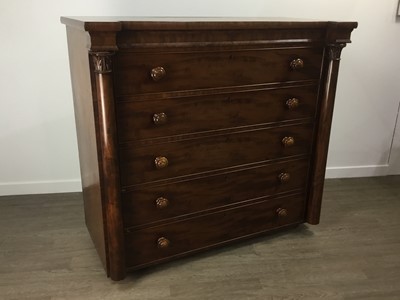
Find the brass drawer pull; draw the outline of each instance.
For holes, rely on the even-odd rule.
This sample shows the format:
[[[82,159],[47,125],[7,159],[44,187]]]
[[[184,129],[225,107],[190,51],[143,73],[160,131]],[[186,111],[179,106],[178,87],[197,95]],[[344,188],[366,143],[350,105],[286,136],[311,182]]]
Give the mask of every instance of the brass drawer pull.
[[[162,209],[166,208],[169,204],[169,200],[163,197],[160,197],[156,199],[156,205],[158,209]]]
[[[282,143],[285,147],[289,147],[294,145],[295,143],[295,141],[293,137],[285,137],[282,139]]]
[[[167,115],[163,112],[159,113],[155,113],[153,116],[153,123],[156,125],[162,125],[166,123],[167,123]]]
[[[167,158],[163,156],[158,156],[160,157],[156,157],[154,161],[155,165],[157,169],[161,169],[167,167],[169,162]]]
[[[290,178],[290,174],[285,172],[281,173],[278,176],[278,178],[281,183],[285,183],[289,182]]]
[[[157,241],[157,244],[158,248],[163,249],[168,248],[170,244],[170,241],[164,237],[160,237]]]
[[[156,67],[152,69],[150,74],[154,82],[155,80],[156,82],[160,80],[166,76],[166,72],[164,68],[162,67]]]
[[[292,60],[290,63],[290,68],[293,70],[298,70],[303,68],[304,66],[304,61],[300,58],[299,58]]]
[[[291,98],[286,101],[286,106],[289,110],[293,110],[297,108],[299,105],[299,99],[295,98]]]
[[[278,208],[276,211],[277,215],[280,217],[285,217],[289,214],[288,213],[287,209],[282,208]]]

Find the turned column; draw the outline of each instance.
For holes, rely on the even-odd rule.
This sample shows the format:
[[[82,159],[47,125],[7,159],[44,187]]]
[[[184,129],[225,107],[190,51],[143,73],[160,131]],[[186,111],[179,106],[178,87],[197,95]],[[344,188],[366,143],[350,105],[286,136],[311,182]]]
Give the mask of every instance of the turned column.
[[[100,178],[101,182],[103,203],[107,232],[106,243],[108,250],[108,264],[109,276],[114,280],[119,280],[125,278],[125,265],[124,242],[120,194],[120,183],[118,161],[116,125],[112,73],[112,60],[113,52],[90,52],[92,59],[92,66],[95,83],[94,97],[95,101],[95,109],[98,115],[99,147],[101,152],[100,159]]]
[[[311,176],[309,201],[307,206],[306,221],[311,224],[318,224],[320,219],[321,203],[323,192],[329,141],[334,105],[341,51],[347,45],[344,43],[338,43],[334,44],[329,44],[325,49],[322,77],[321,82],[325,83],[320,87],[319,115],[317,119],[318,125],[316,126],[317,130],[315,137],[314,158],[314,163],[311,168]]]

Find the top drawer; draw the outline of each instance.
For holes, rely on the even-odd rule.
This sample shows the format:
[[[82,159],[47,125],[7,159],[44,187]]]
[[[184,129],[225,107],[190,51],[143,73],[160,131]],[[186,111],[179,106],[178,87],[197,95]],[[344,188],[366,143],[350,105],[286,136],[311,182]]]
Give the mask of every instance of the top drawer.
[[[115,59],[114,72],[114,79],[115,91],[117,95],[123,95],[199,89],[247,85],[267,83],[315,79],[319,78],[322,59],[322,48],[289,48],[287,49],[262,49],[227,51],[181,52],[140,53],[128,52],[118,52]]]

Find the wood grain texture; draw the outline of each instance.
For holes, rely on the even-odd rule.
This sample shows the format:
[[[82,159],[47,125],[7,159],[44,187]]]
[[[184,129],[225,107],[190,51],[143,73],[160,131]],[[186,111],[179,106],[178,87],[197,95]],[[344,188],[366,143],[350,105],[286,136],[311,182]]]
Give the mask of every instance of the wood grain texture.
[[[341,31],[340,34],[343,35],[357,27],[357,22],[343,22],[323,21],[287,18],[247,17],[150,17],[94,16],[82,16],[78,17],[61,17],[61,22],[69,26],[82,30],[95,32],[98,31],[105,32],[103,31],[138,30],[148,31],[159,30],[178,30],[182,31],[195,30],[217,30],[240,29],[251,29],[249,30],[260,29],[266,30],[273,29],[307,29],[325,29],[333,24]]]
[[[77,31],[67,28],[68,44],[71,78],[73,89],[75,119],[77,130],[82,189],[84,196],[85,221],[101,260],[105,269],[108,270],[108,264],[107,247],[105,239],[105,231],[103,219],[105,218],[103,208],[99,161],[101,157],[100,147],[97,140],[98,132],[97,120],[94,113],[97,109],[97,99],[94,98],[92,90],[92,80],[89,67],[90,65],[89,56],[86,48],[84,47],[86,39],[86,34],[82,32]]]
[[[215,51],[203,49],[199,52],[181,52],[161,51],[157,53],[136,53],[119,51],[115,60],[116,67],[114,72],[115,92],[117,96],[124,95],[140,94],[148,92],[163,92],[170,91],[200,89],[218,87],[257,84],[269,82],[278,82],[302,80],[319,78],[322,55],[322,48],[290,48],[286,49],[266,49],[227,51]],[[151,70],[156,67],[163,67],[166,72],[166,77],[156,82],[150,76]],[[303,59],[305,64],[303,69],[294,71],[290,69],[290,62],[299,57]]]
[[[301,154],[309,154],[311,150],[311,144],[313,129],[313,123],[269,128],[265,130],[243,131],[237,133],[211,136],[207,138],[186,140],[140,147],[134,143],[130,146],[120,148],[120,160],[121,182],[122,186],[127,186],[145,182],[165,179],[239,165],[248,164]],[[154,165],[154,159],[159,156],[167,157],[169,162],[168,167],[158,170]],[[281,140],[287,136],[293,136],[296,143],[291,147],[284,147]]]
[[[211,36],[207,30],[186,30],[172,29],[167,31],[163,29],[127,31],[118,32],[118,46],[125,51],[135,51],[153,53],[158,53],[161,49],[193,51],[193,48],[210,47],[220,50],[229,50],[233,47],[244,50],[253,49],[274,48],[292,46],[308,46],[320,47],[324,44],[325,34],[325,30],[320,28],[310,28],[306,30],[301,30],[293,28],[289,29],[285,29],[271,28],[267,30],[258,28],[247,30],[236,30],[231,28],[226,30],[214,29]]]
[[[271,229],[291,224],[300,223],[304,221],[304,196],[292,196],[272,199],[254,204],[228,209],[198,217],[176,222],[130,232],[126,234],[126,254],[128,267],[136,267],[164,260],[175,255],[183,256],[188,254],[193,251],[199,250],[226,243],[241,238],[253,235]],[[160,249],[157,245],[157,239],[162,237],[168,239],[170,246]],[[289,211],[287,217],[279,217],[276,211],[280,208],[285,208]]]
[[[174,217],[187,217],[186,215],[200,212],[238,203],[238,202],[255,200],[261,197],[274,195],[295,190],[301,190],[305,191],[308,179],[308,159],[295,160],[253,167],[241,171],[227,172],[213,176],[209,176],[167,184],[162,184],[140,187],[122,194],[124,225],[128,227],[141,225],[146,227],[146,223],[165,220]],[[169,203],[167,207],[160,209],[156,207],[156,200],[159,196],[168,199]],[[278,177],[282,172],[290,173],[290,180],[283,184],[279,181]]]
[[[334,107],[334,103],[338,76],[340,56],[341,51],[345,44],[334,44],[327,47],[324,56],[324,69],[322,74],[324,83],[321,87],[320,94],[320,100],[319,104],[317,128],[315,140],[315,147],[313,152],[314,160],[312,166],[312,174],[310,186],[310,193],[307,206],[307,222],[311,224],[318,224],[320,218],[321,204],[326,167],[330,133]]]
[[[101,156],[99,157],[101,168],[100,178],[103,186],[102,193],[105,211],[105,219],[107,234],[105,238],[107,245],[109,265],[109,276],[114,280],[120,280],[124,278],[126,272],[125,267],[124,242],[122,230],[123,228],[121,212],[120,191],[120,182],[118,164],[118,159],[116,126],[112,78],[112,52],[107,53],[101,52],[102,53],[90,52],[93,59],[93,69],[95,81],[97,104],[97,115],[99,130],[100,133],[98,139],[101,149]]]
[[[223,128],[229,128],[299,119],[314,118],[318,85],[296,87],[280,88],[252,91],[243,90],[239,92],[214,95],[201,95],[197,96],[165,99],[134,101],[119,101],[116,106],[119,138],[121,142],[140,139],[162,137],[201,131],[208,131]],[[153,115],[161,112],[166,114],[167,120],[165,124],[159,125],[154,124]],[[295,109],[289,109],[285,102],[294,97],[299,98],[299,106]]]

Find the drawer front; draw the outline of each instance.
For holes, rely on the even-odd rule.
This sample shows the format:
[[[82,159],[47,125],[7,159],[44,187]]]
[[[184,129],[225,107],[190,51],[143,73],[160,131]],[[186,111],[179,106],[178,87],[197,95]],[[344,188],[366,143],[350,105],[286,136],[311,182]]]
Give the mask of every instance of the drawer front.
[[[310,154],[313,129],[312,124],[297,125],[277,127],[250,131],[205,137],[145,146],[137,146],[133,143],[120,149],[120,164],[121,182],[123,186],[127,186],[141,183],[170,178],[234,166],[258,162],[301,154]],[[290,146],[284,146],[283,141],[289,137],[294,139],[294,144]]]
[[[277,89],[207,96],[200,96],[148,101],[134,101],[117,103],[118,134],[120,141],[168,136],[193,132],[206,131],[227,128],[297,119],[314,117],[317,97],[317,86],[306,86]]]
[[[314,79],[319,79],[322,59],[322,48],[287,48],[285,49],[263,49],[230,51],[178,52],[173,53],[169,52],[149,53],[117,52],[115,59],[114,70],[114,85],[116,94],[120,96],[136,94],[173,91],[249,85],[256,84]],[[299,57],[303,62],[303,68],[291,69],[291,63]]]
[[[232,172],[174,183],[136,189],[122,195],[124,226],[128,227],[141,225],[170,218],[215,208],[251,199],[298,189],[306,189],[308,174],[308,159],[302,159],[250,168],[245,170]]]
[[[272,199],[263,202],[222,211],[182,221],[135,231],[126,234],[125,238],[126,248],[126,259],[128,267],[133,267],[156,261],[166,259],[184,253],[209,247],[250,235],[286,225],[303,222],[304,218],[304,196],[292,196],[292,197]]]

